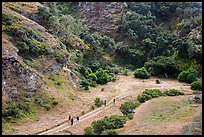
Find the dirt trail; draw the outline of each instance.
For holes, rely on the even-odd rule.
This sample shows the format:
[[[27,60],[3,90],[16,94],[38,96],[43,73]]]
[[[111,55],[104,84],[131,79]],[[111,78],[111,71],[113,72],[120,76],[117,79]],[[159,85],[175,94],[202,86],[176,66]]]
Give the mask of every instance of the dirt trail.
[[[90,107],[94,104],[94,100],[97,96],[104,100],[105,98],[108,102],[117,96],[124,96],[131,93],[130,97],[135,98],[145,89],[156,88],[163,90],[172,89],[172,88],[180,90],[188,94],[192,92],[189,85],[184,83],[178,82],[177,80],[165,79],[160,79],[162,84],[156,84],[155,80],[158,79],[153,77],[146,80],[137,79],[132,75],[128,76],[119,76],[117,82],[110,82],[104,85],[100,85],[94,88],[90,89],[90,92],[82,92],[78,97],[78,101],[73,101],[71,105],[69,106],[64,105],[59,107],[55,110],[49,112],[40,116],[39,117],[38,121],[31,122],[27,122],[15,127],[14,131],[8,134],[34,134],[61,125],[60,129],[67,126],[65,122],[66,122],[70,114],[75,116],[79,115],[81,118],[81,112],[83,111],[87,113],[91,111]],[[126,100],[122,99],[121,101],[118,101],[118,105],[113,105],[108,109],[104,110],[107,112],[101,111],[96,115],[92,115],[88,118],[86,120],[84,115],[84,120],[80,122],[77,127],[77,124],[69,128],[65,133],[59,132],[56,134],[66,134],[70,133],[69,130],[74,134],[83,134],[83,127],[90,125],[92,121],[98,118],[102,118],[106,115],[119,114],[121,113],[118,108],[121,103],[128,100],[126,97]],[[101,90],[103,87],[103,91]]]

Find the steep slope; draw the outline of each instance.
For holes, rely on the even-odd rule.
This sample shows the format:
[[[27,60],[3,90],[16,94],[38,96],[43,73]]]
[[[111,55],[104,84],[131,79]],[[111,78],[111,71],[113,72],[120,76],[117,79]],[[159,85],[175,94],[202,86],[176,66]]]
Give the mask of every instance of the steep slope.
[[[60,40],[51,34],[49,34],[45,28],[34,21],[26,17],[26,16],[30,17],[37,9],[40,4],[38,3],[4,3],[2,11],[2,29],[3,27],[2,36],[2,96],[3,102],[2,106],[3,108],[2,113],[3,117],[2,118],[4,123],[13,123],[17,120],[27,116],[31,112],[38,113],[37,109],[44,108],[48,110],[57,105],[58,104],[69,102],[75,95],[75,89],[79,87],[77,87],[77,82],[78,76],[71,71],[76,67],[71,61],[69,56],[70,55],[65,46]],[[52,91],[57,89],[60,84],[63,87],[58,91],[68,89],[68,92],[62,92],[60,97],[58,93]],[[69,71],[62,71],[65,65]],[[30,7],[31,10],[21,7]],[[15,7],[19,10],[16,12]],[[30,12],[30,15],[26,14]]]

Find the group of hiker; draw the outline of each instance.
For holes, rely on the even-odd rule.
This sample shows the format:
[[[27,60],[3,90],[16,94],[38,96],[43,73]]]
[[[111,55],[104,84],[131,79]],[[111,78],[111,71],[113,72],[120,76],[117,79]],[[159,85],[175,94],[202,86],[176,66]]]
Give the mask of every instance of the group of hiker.
[[[72,115],[69,115],[69,120],[71,123],[72,126],[74,122],[74,118],[70,116]],[[79,116],[76,117],[76,118],[79,123]]]
[[[105,99],[104,101],[104,105],[106,106],[107,105],[107,101]],[[115,105],[115,101],[116,101],[114,97],[113,102]]]
[[[74,119],[75,118],[71,117],[71,115],[69,115],[69,123],[70,121],[72,126],[74,123]],[[106,106],[107,105],[107,101],[105,99],[104,101],[104,105]],[[77,122],[79,122],[79,116],[76,117]],[[113,102],[115,105],[115,101],[116,101],[114,97]]]

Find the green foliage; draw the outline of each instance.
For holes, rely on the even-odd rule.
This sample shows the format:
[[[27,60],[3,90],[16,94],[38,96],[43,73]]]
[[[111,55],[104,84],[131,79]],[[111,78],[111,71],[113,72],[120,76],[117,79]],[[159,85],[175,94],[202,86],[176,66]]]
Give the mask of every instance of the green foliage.
[[[86,89],[84,90],[89,90],[90,82],[85,79],[81,81],[80,85],[81,85]]]
[[[148,89],[150,90],[146,89],[147,90],[143,91],[143,95],[144,94],[150,95],[153,99],[154,98],[158,97],[162,95],[161,91],[158,89]]]
[[[191,89],[194,90],[202,90],[202,81],[195,81],[191,83]]]
[[[9,26],[17,22],[21,21],[22,20],[16,17],[11,14],[6,13],[2,13],[2,25],[8,25]]]
[[[108,130],[113,129],[117,129],[123,127],[123,126],[126,122],[126,121],[125,117],[120,116],[116,115],[111,115],[113,116],[107,116],[100,120],[94,121],[92,123],[93,129],[95,133],[99,135],[104,131],[108,129]],[[112,130],[111,133],[113,133]]]
[[[48,112],[51,108],[52,107],[53,107],[57,105],[58,103],[58,101],[54,98],[48,99],[50,98],[35,98],[34,103],[39,106],[45,108]]]
[[[130,113],[132,113],[133,109],[134,109],[136,108],[136,104],[133,102],[127,102],[123,103],[120,107],[121,112],[126,115]]]
[[[93,81],[97,81],[97,76],[93,73],[92,73],[88,75],[88,79],[92,80]]]
[[[150,90],[146,89],[145,88],[145,92],[144,90],[143,93],[137,97],[137,100],[141,103],[143,103],[152,98],[154,98],[158,97],[162,95],[161,91],[158,89],[148,89]]]
[[[88,78],[89,74],[93,73],[92,72],[92,70],[91,69],[87,67],[81,66],[79,70],[80,73],[86,78]]]
[[[2,117],[5,121],[9,122],[13,122],[12,123],[16,121],[18,119],[20,119],[30,112],[30,105],[28,103],[22,102],[15,102],[8,104],[8,106],[2,109]]]
[[[110,76],[107,71],[107,70],[98,69],[100,70],[96,71],[96,73],[95,73],[97,77],[97,82],[96,80],[97,84],[105,84],[110,81],[111,81]]]
[[[96,98],[94,101],[96,106],[99,107],[101,107],[103,104],[103,100],[99,99],[101,98]]]
[[[164,92],[163,91],[163,95],[171,96],[175,96],[184,95],[184,93],[183,92],[179,92],[179,91],[175,89],[171,89],[169,90],[168,90]]]
[[[134,75],[137,79],[138,78],[146,79],[150,77],[150,75],[147,71],[146,68],[142,67],[143,68],[140,68],[136,70],[135,69]]]
[[[74,8],[71,4],[67,3],[62,3],[58,4],[55,2],[49,2],[51,3],[46,3],[44,6],[39,8],[38,11],[38,15],[42,18],[41,21],[44,24],[46,24],[46,27],[52,31],[55,35],[59,36],[62,41],[66,43],[67,42],[65,38],[69,35],[71,34],[78,35],[78,36],[83,32],[87,30],[87,28],[81,24],[83,23],[78,19],[74,17],[74,14],[69,14],[74,12]]]
[[[84,129],[85,133],[85,135],[95,135],[97,134],[93,131],[93,127],[91,126],[89,126]]]
[[[151,60],[147,62],[146,61],[144,67],[148,70],[149,70],[152,75],[160,76],[164,76],[167,77],[165,76],[176,78],[180,71],[179,66],[176,62],[172,57],[170,57],[158,56],[160,57],[156,57]]]
[[[152,98],[150,97],[152,96],[145,94],[141,94],[143,95],[138,95],[137,100],[141,103],[143,103]]]
[[[191,83],[195,81],[196,81],[198,74],[197,70],[191,68],[186,70],[185,70],[181,72],[178,76],[178,80],[181,82]]]
[[[113,129],[107,129],[109,130],[105,130],[99,135],[118,135],[117,131]]]
[[[133,115],[132,113],[128,113],[127,115],[128,119],[132,120],[134,116]]]

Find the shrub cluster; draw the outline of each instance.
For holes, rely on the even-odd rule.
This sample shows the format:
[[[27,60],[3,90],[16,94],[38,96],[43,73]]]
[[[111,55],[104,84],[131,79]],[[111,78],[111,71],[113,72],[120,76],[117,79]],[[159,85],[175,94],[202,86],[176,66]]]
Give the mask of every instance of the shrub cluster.
[[[143,68],[136,69],[134,73],[134,75],[137,79],[138,78],[146,79],[150,77],[150,75],[147,71],[145,67],[141,67]]]
[[[202,90],[202,81],[193,81],[195,82],[191,83],[191,89],[194,90]]]
[[[148,89],[150,90],[145,89],[145,92],[144,90],[141,96],[140,94],[137,98],[137,100],[141,103],[143,103],[148,100],[152,98],[154,98],[158,97],[162,95],[161,91],[158,89]]]
[[[103,135],[101,134],[106,135],[115,135],[118,133],[113,129],[117,129],[123,127],[123,126],[126,122],[126,118],[125,117],[116,115],[111,115],[113,116],[107,116],[102,119],[95,121],[92,122],[92,126],[89,126],[84,129],[85,133],[85,135]]]
[[[163,93],[164,97],[165,95],[168,96],[175,96],[184,95],[184,93],[183,92],[179,92],[179,91],[175,89],[172,89],[168,90],[164,92]]]
[[[93,87],[94,87],[98,84],[106,84],[107,82],[114,81],[116,80],[115,75],[108,70],[100,68],[101,69],[99,69],[94,73],[91,68],[82,66],[79,70],[81,74],[82,74],[84,78],[81,82],[81,85],[86,89],[84,90],[88,90],[90,86]]]
[[[185,70],[181,72],[178,76],[178,80],[181,82],[191,83],[195,81],[196,81],[198,73],[197,70],[191,68],[186,70]]]
[[[96,106],[99,107],[103,104],[103,102],[100,98],[96,98],[94,101]]]
[[[133,108],[134,109],[140,105],[140,102],[138,101],[134,101],[136,102],[127,102],[123,103],[120,107],[121,112],[126,115],[131,114],[133,112]]]

